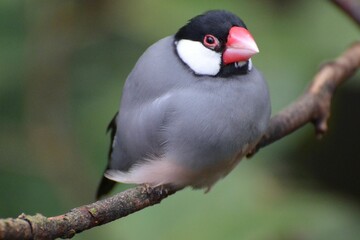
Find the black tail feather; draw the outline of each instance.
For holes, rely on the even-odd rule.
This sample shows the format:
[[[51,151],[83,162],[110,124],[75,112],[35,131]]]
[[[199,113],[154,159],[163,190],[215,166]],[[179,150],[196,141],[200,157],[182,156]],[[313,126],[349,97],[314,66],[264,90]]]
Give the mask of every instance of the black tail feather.
[[[118,182],[111,181],[113,180],[108,179],[104,176],[103,176],[100,183],[98,188],[97,191],[96,196],[96,200],[98,200],[104,195],[108,194],[113,188],[116,184]]]
[[[110,132],[110,145],[108,153],[108,161],[110,164],[111,158],[112,149],[114,138],[117,130],[116,119],[117,121],[118,112],[117,112],[110,122],[107,128],[107,133]]]
[[[103,176],[100,183],[96,194],[96,198],[97,200],[101,198],[100,197],[110,192],[115,185],[117,183],[113,181],[108,179],[104,176]],[[116,120],[118,115],[118,112],[117,112],[109,124],[107,128],[107,132],[110,132],[110,145],[108,153],[108,165],[106,169],[105,170],[109,169],[111,158],[112,148],[113,142],[116,132],[117,128],[116,124]]]

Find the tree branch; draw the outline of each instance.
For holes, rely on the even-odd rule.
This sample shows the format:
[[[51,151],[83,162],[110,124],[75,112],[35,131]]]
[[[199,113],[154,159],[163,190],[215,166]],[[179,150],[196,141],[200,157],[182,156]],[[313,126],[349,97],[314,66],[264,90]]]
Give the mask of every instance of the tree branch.
[[[144,186],[139,186],[114,195],[106,199],[98,201],[94,203],[75,208],[62,215],[47,218],[39,213],[33,216],[22,214],[17,219],[6,219],[0,220],[0,240],[15,239],[23,240],[42,239],[71,238],[76,234],[88,229],[107,223],[126,216],[142,209],[159,203],[164,199],[178,190],[170,187],[161,186],[156,188],[150,189]]]
[[[62,215],[48,218],[39,214],[32,216],[21,214],[18,218],[0,219],[0,240],[5,239],[19,239],[23,240],[32,239],[42,239],[71,238],[76,234],[88,229],[104,224],[126,216],[142,209],[159,203],[164,199],[178,190],[170,187],[162,186],[150,190],[143,186],[139,186],[114,195],[115,196],[70,210],[69,212]],[[360,66],[360,41],[351,46],[339,57],[335,60],[324,64],[314,78],[310,86],[307,90],[299,99],[279,113],[272,117],[268,130],[250,155],[254,153],[259,149],[270,144],[300,128],[307,123],[312,122],[315,127],[316,133],[320,136],[326,132],[327,128],[327,120],[330,115],[331,100],[335,91],[342,83],[350,78]],[[360,25],[360,5],[350,0],[331,0],[337,5]],[[358,8],[354,8],[355,4]]]
[[[118,219],[145,208],[161,202],[160,201],[179,190],[165,186],[161,186],[150,190],[143,186],[139,186],[114,195],[106,199],[87,205],[72,209],[68,213],[61,215],[47,218],[39,214],[34,216],[30,216],[23,214],[15,219],[8,219],[0,220],[0,239],[40,239],[71,238],[77,233]],[[327,130],[327,120],[330,114],[331,99],[337,87],[352,76],[360,66],[360,41],[351,46],[339,57],[335,60],[324,64],[314,78],[313,82],[308,89],[299,99],[272,118],[267,132],[256,147],[256,150],[268,145],[300,128],[307,123],[312,122],[315,126],[316,132],[321,135]]]
[[[330,115],[331,100],[336,88],[340,86],[343,82],[349,79],[356,71],[360,66],[360,42],[356,42],[350,47],[339,57],[335,60],[324,64],[314,78],[310,86],[304,94],[295,102],[271,118],[268,130],[253,151],[248,155],[250,156],[259,149],[268,145],[276,141],[298,129],[304,125],[310,122],[314,124],[317,136],[320,137],[327,131],[327,121]]]

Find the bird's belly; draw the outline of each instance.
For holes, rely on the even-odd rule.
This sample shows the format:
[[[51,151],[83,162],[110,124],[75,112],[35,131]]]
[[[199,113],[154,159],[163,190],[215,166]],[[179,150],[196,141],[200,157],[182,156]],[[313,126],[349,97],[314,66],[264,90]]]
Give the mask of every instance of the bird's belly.
[[[139,184],[146,183],[153,187],[165,184],[169,184],[180,188],[190,186],[196,189],[204,189],[207,193],[215,183],[220,179],[226,176],[237,164],[250,148],[247,144],[246,146],[230,159],[219,164],[198,169],[189,168],[183,164],[176,161],[169,156],[166,155],[159,158],[150,159],[142,164],[134,166],[130,171],[124,172],[117,170],[108,170],[105,175],[108,178],[118,182]]]
[[[254,145],[245,144],[241,150],[237,151],[235,155],[229,159],[224,159],[216,164],[205,168],[199,169],[193,172],[192,182],[187,185],[189,185],[196,189],[200,189],[205,188],[206,192],[210,190],[213,185],[219,180],[229,174],[233,169],[247,153],[251,150]]]

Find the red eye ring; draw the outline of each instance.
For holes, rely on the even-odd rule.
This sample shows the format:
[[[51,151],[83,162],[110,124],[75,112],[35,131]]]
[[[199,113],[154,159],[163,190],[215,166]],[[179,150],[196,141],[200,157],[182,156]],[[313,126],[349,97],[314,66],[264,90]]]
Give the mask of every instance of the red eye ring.
[[[215,36],[208,34],[204,36],[203,42],[204,46],[208,47],[206,48],[214,49],[219,46],[219,41]]]

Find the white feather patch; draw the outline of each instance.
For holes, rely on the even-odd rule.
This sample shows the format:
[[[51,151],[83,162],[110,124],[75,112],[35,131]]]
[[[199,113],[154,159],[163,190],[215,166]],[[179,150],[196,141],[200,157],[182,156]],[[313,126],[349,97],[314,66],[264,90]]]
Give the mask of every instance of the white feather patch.
[[[248,61],[248,71],[251,71],[253,67],[252,61],[250,58]]]
[[[213,76],[217,74],[220,70],[221,62],[221,54],[213,50],[206,48],[203,44],[199,42],[186,39],[182,39],[176,43],[176,48],[179,56],[182,60],[184,62],[197,74],[202,75],[209,75]]]
[[[179,166],[175,163],[164,158],[159,158],[161,159],[149,160],[133,166],[128,172],[123,172],[119,170],[110,169],[105,172],[105,177],[112,180],[117,182],[139,184],[149,184],[152,186],[158,186],[164,184],[172,184],[178,186],[185,186],[189,184],[193,174],[192,171]]]
[[[228,174],[238,163],[247,152],[252,149],[253,145],[245,144],[241,150],[232,158],[224,161],[216,165],[208,167],[204,166],[204,168],[198,171],[194,171],[186,167],[182,167],[177,162],[165,157],[157,158],[153,158],[132,166],[129,171],[125,172],[120,170],[110,169],[105,172],[105,177],[109,179],[117,182],[133,184],[148,184],[153,187],[165,184],[169,184],[180,187],[192,186],[194,188],[205,188],[205,192],[209,191],[214,183]]]

